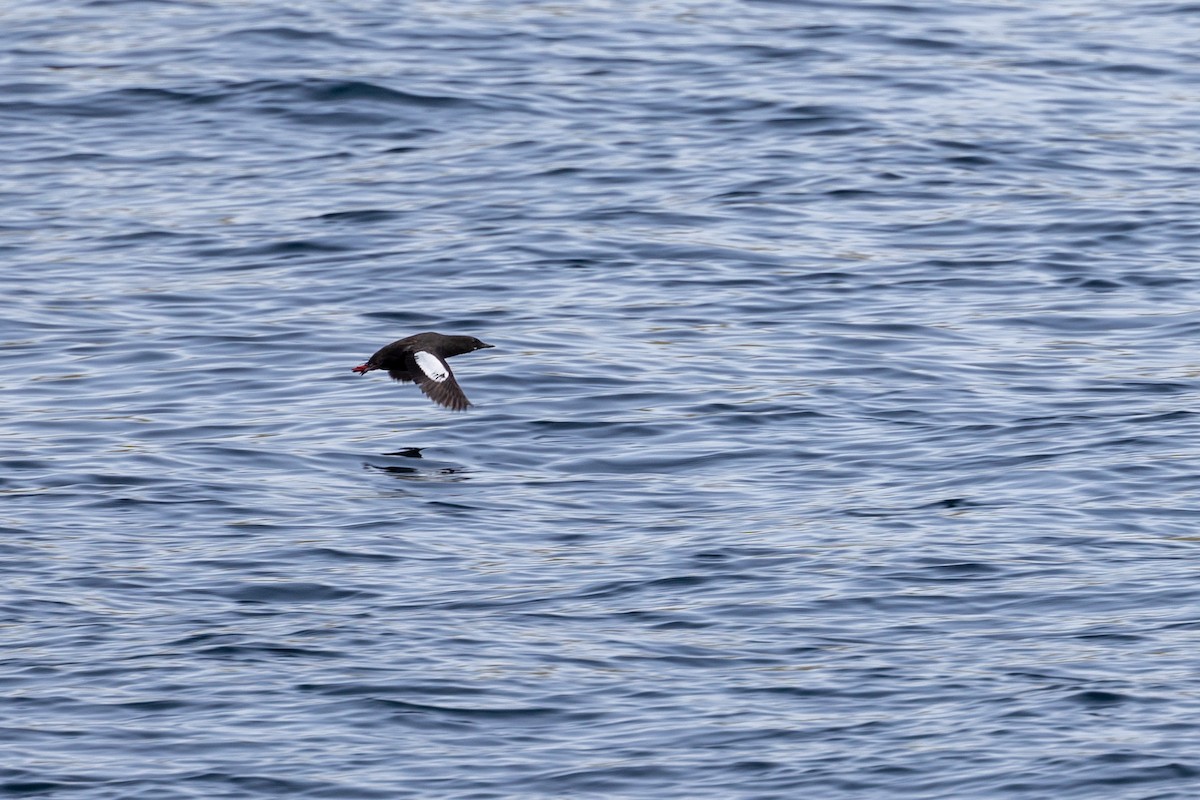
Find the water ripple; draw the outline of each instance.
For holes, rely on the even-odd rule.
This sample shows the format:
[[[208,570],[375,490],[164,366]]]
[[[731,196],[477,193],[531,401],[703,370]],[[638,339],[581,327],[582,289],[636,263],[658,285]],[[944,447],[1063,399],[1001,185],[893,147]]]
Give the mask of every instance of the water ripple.
[[[288,6],[97,0],[71,7],[16,3],[0,33],[10,57],[0,96],[5,314],[0,314],[7,448],[0,458],[3,540],[2,792],[29,797],[472,797],[1187,798],[1196,782],[1194,524],[1199,508],[1196,334],[1195,58],[1187,4],[1088,5],[783,2],[542,5],[420,3]],[[498,346],[452,362],[476,407],[453,415],[386,377],[349,372],[383,343],[420,330],[471,333]]]

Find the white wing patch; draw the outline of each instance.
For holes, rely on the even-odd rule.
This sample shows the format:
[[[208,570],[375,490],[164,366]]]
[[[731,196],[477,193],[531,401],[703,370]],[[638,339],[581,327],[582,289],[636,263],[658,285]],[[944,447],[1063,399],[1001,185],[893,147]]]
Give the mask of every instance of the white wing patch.
[[[449,376],[449,371],[445,364],[437,356],[425,351],[418,351],[414,353],[414,358],[421,371],[430,379],[439,383],[446,381]]]

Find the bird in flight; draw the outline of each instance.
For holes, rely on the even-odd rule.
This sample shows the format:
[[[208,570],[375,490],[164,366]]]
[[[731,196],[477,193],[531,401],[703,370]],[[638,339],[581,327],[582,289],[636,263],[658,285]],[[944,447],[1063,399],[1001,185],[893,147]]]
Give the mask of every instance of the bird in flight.
[[[385,369],[393,379],[403,382],[414,381],[420,390],[434,402],[453,410],[463,410],[472,405],[460,387],[446,360],[450,357],[494,346],[471,336],[445,335],[434,332],[424,332],[395,341],[381,348],[364,363],[351,369],[355,373],[364,374],[373,370]]]

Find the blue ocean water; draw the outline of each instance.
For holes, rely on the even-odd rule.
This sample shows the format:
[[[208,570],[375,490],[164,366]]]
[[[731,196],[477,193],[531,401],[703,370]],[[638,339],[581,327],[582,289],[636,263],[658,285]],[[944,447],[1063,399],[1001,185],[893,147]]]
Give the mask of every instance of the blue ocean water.
[[[931,798],[1183,800],[1200,787],[1200,415],[1200,57],[1200,9],[1190,3],[1006,2],[501,2],[17,0],[0,9],[0,218],[3,439],[0,474],[0,794],[52,798]],[[349,372],[385,342],[425,330],[475,335],[497,346],[451,362],[474,408],[458,415],[429,403],[412,385]]]

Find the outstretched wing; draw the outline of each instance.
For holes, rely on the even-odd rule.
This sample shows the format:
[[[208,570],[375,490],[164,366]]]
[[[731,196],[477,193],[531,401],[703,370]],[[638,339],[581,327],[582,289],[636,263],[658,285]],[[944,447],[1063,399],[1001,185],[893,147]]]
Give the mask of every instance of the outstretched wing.
[[[395,380],[401,382],[408,382],[414,380],[413,374],[408,370],[401,368],[397,369],[395,368],[388,371],[389,376]]]
[[[453,373],[445,360],[427,350],[417,350],[408,355],[411,362],[408,367],[409,378],[415,381],[423,393],[435,402],[453,410],[464,410],[471,405],[457,382]]]

